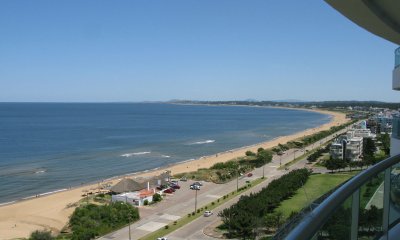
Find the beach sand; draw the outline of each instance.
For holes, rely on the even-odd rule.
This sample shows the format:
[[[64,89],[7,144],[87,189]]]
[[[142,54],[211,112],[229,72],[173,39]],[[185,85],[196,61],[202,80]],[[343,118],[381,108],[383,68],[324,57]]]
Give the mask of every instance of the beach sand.
[[[66,207],[75,203],[82,199],[82,195],[87,191],[94,191],[100,184],[94,184],[74,188],[64,191],[44,196],[37,197],[7,205],[0,206],[0,239],[11,239],[27,237],[35,230],[42,229],[52,230],[54,232],[58,232],[67,224],[69,216],[74,212],[74,207]],[[208,168],[218,162],[224,162],[244,155],[246,151],[257,151],[258,147],[269,148],[274,147],[280,143],[283,144],[289,141],[324,130],[328,130],[331,126],[337,126],[349,121],[345,118],[345,114],[319,110],[309,110],[331,115],[332,119],[329,123],[288,136],[283,136],[270,141],[221,153],[215,155],[203,157],[195,160],[183,162],[178,164],[150,171],[130,175],[136,177],[144,177],[157,175],[169,169],[173,174],[195,171],[199,168]],[[122,178],[116,178],[107,182],[114,184]]]

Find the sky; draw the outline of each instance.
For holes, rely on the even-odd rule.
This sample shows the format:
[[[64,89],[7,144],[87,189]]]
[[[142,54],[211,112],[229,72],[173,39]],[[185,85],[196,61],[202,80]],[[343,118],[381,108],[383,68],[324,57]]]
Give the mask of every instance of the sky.
[[[354,24],[323,1],[317,0],[306,1],[236,0],[158,0],[112,1],[95,0],[41,1],[2,0],[0,4],[0,102],[77,102],[166,101],[172,99],[203,100],[283,100],[292,99],[308,101],[343,100],[373,100],[399,102],[400,94],[391,89],[392,73],[396,45],[372,34]]]

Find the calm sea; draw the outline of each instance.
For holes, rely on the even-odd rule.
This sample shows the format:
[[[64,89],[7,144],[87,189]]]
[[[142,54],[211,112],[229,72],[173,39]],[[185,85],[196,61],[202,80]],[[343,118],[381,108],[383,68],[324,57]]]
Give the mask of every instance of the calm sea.
[[[60,103],[0,103],[0,202],[6,202],[29,196],[65,188],[129,173],[151,169],[260,142],[290,134],[328,122],[331,116],[311,112],[283,109],[251,107],[183,105],[135,103],[84,104]]]

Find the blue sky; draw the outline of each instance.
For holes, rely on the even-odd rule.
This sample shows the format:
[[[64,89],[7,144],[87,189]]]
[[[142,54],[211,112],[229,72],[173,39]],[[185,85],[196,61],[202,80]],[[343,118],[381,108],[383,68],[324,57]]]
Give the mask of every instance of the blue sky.
[[[243,99],[272,100],[290,99],[311,100],[369,100],[398,101],[400,94],[391,89],[391,79],[396,45],[378,37],[357,26],[338,13],[323,1],[210,0],[155,1],[151,0],[133,1],[33,1],[5,0],[0,2],[0,101],[34,101],[93,102],[116,101],[152,101],[176,99],[209,100],[238,100]]]

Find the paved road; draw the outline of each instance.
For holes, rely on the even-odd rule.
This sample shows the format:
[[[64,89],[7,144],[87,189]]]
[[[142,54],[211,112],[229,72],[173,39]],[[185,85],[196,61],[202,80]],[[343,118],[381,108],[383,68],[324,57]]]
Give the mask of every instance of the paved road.
[[[138,239],[169,224],[193,211],[195,203],[195,191],[189,189],[189,185],[193,182],[189,181],[187,182],[180,182],[181,188],[173,194],[169,195],[161,202],[153,206],[139,207],[141,219],[137,222],[131,225],[131,239]],[[286,170],[278,170],[279,166],[291,161],[296,157],[306,152],[304,151],[315,149],[333,137],[328,137],[304,149],[294,149],[288,150],[283,156],[274,156],[272,162],[264,166],[264,173],[267,178],[263,183],[245,193],[248,194],[252,191],[257,192],[268,184],[271,180],[280,176],[287,172]],[[169,239],[212,239],[203,234],[203,229],[219,220],[215,213],[212,217],[201,217],[188,224],[169,235]],[[197,200],[197,204],[198,208],[211,202],[231,192],[236,190],[236,181],[232,181],[225,184],[204,183],[204,185],[198,193]],[[125,240],[129,239],[129,229],[126,227],[99,238],[103,240]],[[245,184],[245,180],[253,180],[262,177],[263,173],[263,167],[254,170],[251,178],[245,177],[239,178],[239,187]],[[216,213],[237,201],[238,197],[216,208],[214,211]],[[305,159],[289,167],[290,169],[301,168],[307,165]]]

